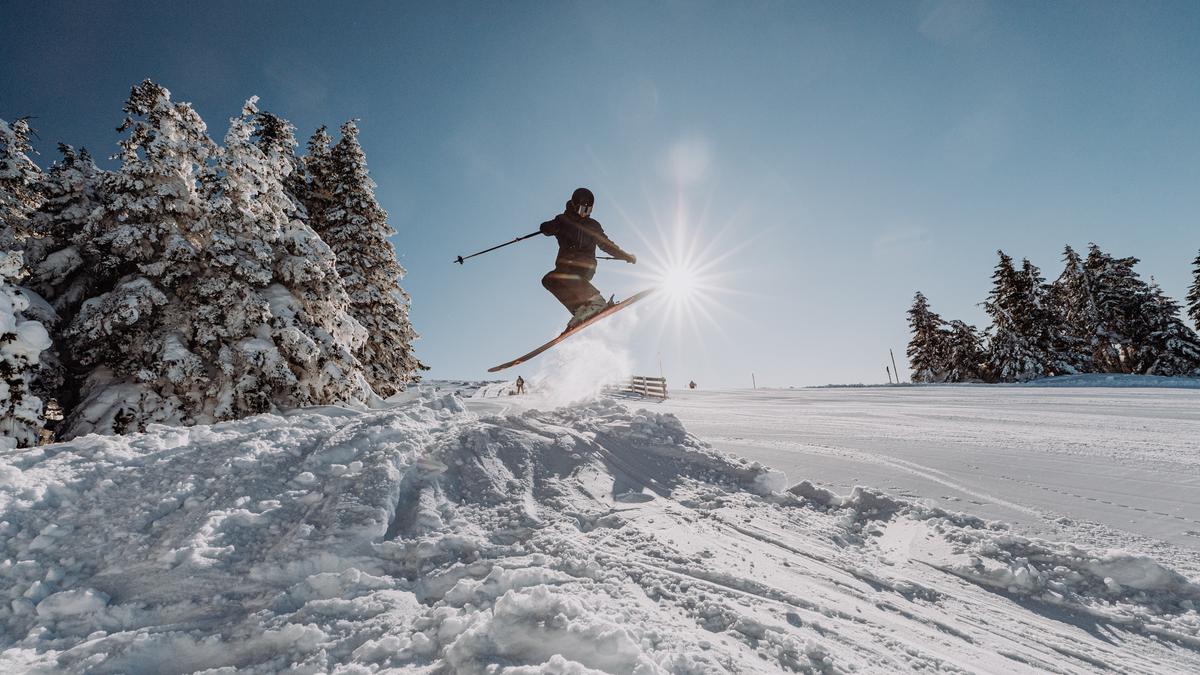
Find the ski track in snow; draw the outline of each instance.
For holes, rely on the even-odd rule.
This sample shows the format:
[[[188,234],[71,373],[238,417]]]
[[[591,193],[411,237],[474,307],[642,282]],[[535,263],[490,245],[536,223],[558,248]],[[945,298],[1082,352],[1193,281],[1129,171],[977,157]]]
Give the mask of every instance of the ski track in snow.
[[[907,429],[872,448],[912,439],[991,438],[1003,445],[1015,435],[954,433],[970,424],[970,410],[908,412],[913,402],[859,394],[726,393],[693,395],[642,411],[606,399],[545,412],[526,408],[534,398],[461,398],[428,390],[399,397],[387,411],[363,412],[327,407],[190,429],[159,427],[128,437],[94,437],[6,454],[0,469],[0,672],[187,672],[224,668],[242,672],[585,673],[866,672],[1195,672],[1200,669],[1200,589],[1174,561],[1181,547],[1159,541],[1164,556],[1106,550],[1110,528],[1059,525],[1072,544],[1025,537],[1028,528],[947,511],[931,501],[859,487],[840,495],[805,480],[788,489],[780,472],[721,451],[747,448],[767,456],[826,461],[815,469],[876,467],[898,482],[956,492],[1034,524],[1050,515],[1044,505],[1026,506],[1014,485],[1049,487],[1004,464],[1011,480],[972,479],[957,468],[911,456],[875,454],[855,442],[885,427]],[[1009,412],[1028,448],[1063,443],[1057,428],[1040,428]],[[668,408],[714,431],[714,446],[690,434]],[[1188,465],[1183,441],[1157,452],[1162,462]],[[1114,414],[1108,429],[1139,424]],[[1077,394],[1055,390],[1040,395],[1069,398]]]
[[[1200,391],[1185,389],[936,386],[888,388],[680,392],[655,410],[675,412],[691,431],[722,449],[774,466],[795,477],[846,489],[860,483],[1008,522],[1026,534],[1131,549],[1163,559],[1196,577],[1200,572]]]

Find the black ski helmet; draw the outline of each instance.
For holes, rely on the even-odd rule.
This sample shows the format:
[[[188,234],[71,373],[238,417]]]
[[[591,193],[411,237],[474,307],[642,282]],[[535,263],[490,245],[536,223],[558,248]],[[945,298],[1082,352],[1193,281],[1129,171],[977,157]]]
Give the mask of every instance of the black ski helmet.
[[[595,201],[594,195],[589,189],[582,187],[575,189],[571,197],[571,202],[577,206],[593,206]]]
[[[566,206],[566,211],[582,218],[589,218],[594,204],[594,196],[592,192],[586,188],[580,187],[574,191],[570,200]]]

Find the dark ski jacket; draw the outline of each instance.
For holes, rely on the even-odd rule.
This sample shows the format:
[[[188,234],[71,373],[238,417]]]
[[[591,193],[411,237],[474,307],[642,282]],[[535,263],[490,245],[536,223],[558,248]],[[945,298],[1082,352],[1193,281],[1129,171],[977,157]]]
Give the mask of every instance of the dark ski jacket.
[[[543,235],[556,237],[560,248],[556,260],[556,268],[577,270],[581,268],[592,270],[596,269],[596,247],[615,258],[626,259],[629,255],[613,242],[607,238],[599,222],[591,218],[581,218],[571,213],[561,213],[551,220],[541,224],[539,229]]]

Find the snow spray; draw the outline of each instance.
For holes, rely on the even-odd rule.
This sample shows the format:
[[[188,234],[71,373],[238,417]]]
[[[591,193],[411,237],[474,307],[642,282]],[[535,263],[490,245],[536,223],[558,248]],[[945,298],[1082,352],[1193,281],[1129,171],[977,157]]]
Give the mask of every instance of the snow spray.
[[[550,405],[561,406],[592,398],[599,394],[604,387],[626,381],[631,377],[633,360],[627,345],[627,340],[637,319],[637,308],[629,308],[623,312],[595,324],[584,332],[567,340],[555,347],[532,380],[533,390]]]

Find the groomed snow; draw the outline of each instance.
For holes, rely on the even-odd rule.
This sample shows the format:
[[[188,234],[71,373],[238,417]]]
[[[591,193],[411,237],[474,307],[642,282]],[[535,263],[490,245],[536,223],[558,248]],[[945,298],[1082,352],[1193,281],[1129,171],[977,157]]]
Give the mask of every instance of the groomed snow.
[[[1009,523],[1024,534],[1103,547],[1121,547],[1156,557],[1200,579],[1200,392],[1185,388],[1133,388],[1128,385],[1142,377],[1088,376],[1068,380],[1101,386],[1069,387],[1062,381],[1048,387],[968,385],[835,389],[672,392],[672,398],[654,409],[677,414],[690,431],[721,449],[774,466],[792,476],[846,492],[861,483],[909,498],[928,498],[943,507]]]
[[[529,410],[515,397],[464,399],[427,391],[384,411],[360,412],[330,407],[189,429],[158,427],[138,436],[86,438],[7,454],[0,465],[0,668],[4,672],[187,672],[230,667],[246,672],[448,672],[565,673],[891,672],[929,669],[978,672],[1194,672],[1200,669],[1200,587],[1174,566],[1145,554],[1096,549],[1086,542],[1051,542],[1027,536],[1009,527],[866,487],[835,491],[727,454],[689,434],[665,406],[641,412],[609,399],[548,411]],[[794,409],[791,436],[810,433]]]

